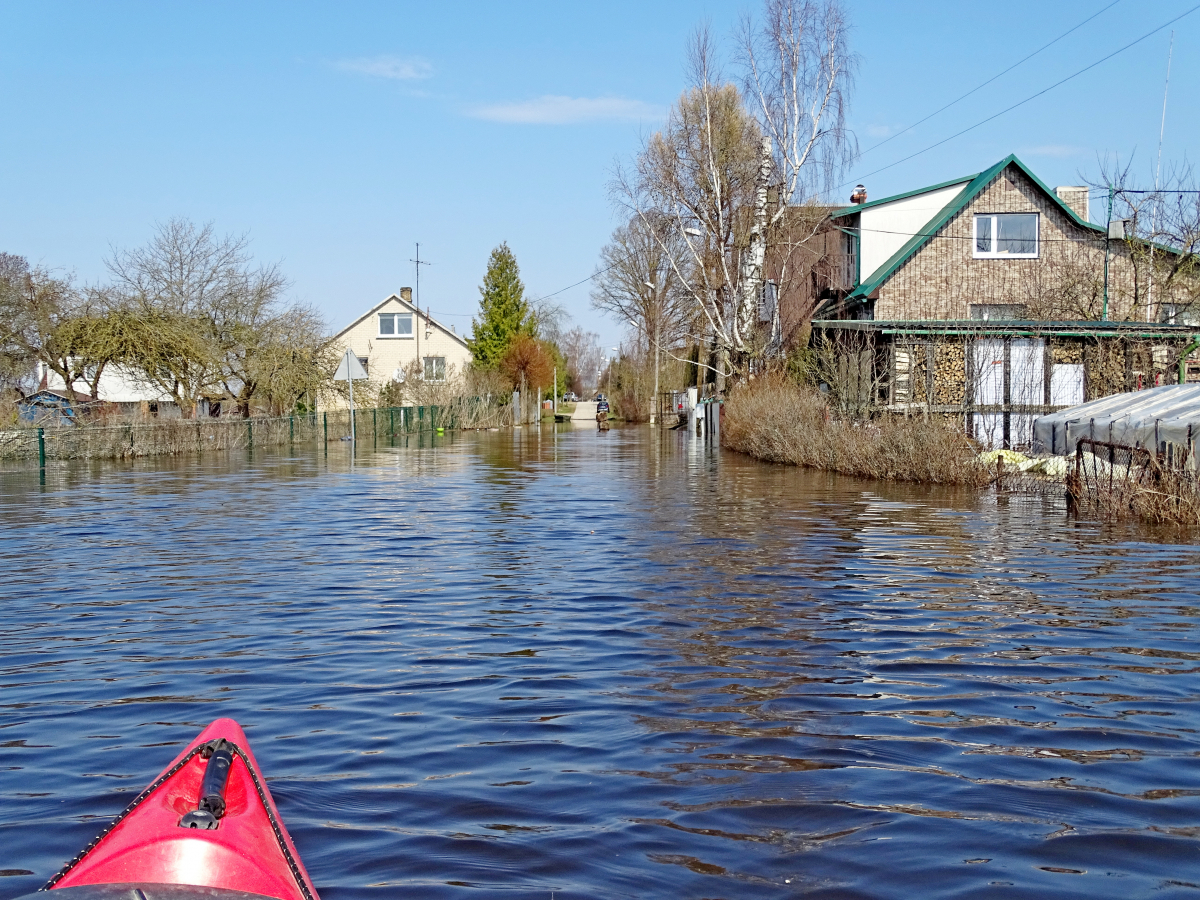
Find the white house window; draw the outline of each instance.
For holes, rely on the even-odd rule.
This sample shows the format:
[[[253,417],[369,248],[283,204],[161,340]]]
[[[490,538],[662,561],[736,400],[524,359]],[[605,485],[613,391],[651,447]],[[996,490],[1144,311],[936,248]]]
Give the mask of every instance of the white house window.
[[[1200,319],[1191,304],[1162,303],[1159,310],[1159,319],[1161,323],[1195,326]]]
[[[441,382],[445,380],[446,367],[445,364],[445,357],[424,357],[424,380],[436,382]]]
[[[413,317],[411,313],[384,313],[379,315],[379,338],[413,338]]]
[[[974,216],[974,258],[1034,258],[1038,257],[1039,217],[1037,213],[980,214]]]
[[[357,356],[357,360],[362,367],[364,372],[368,371],[368,365],[369,359],[365,356]]]

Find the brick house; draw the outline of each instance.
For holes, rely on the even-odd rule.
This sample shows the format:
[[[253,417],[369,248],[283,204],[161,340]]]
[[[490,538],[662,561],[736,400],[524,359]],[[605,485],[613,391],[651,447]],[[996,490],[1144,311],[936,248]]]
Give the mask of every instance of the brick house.
[[[1154,284],[1146,254],[1174,252],[1128,241],[1089,220],[1088,189],[1072,186],[1050,189],[1014,155],[982,172],[893,196],[831,211],[829,224],[840,233],[841,253],[813,321],[814,341],[841,349],[834,389],[852,405],[961,417],[968,432],[988,445],[1025,444],[1035,415],[1109,394],[1172,382],[1187,374],[1186,358],[1195,348],[1192,327],[1174,322],[1186,299],[1186,285],[1177,282],[1168,290]]]

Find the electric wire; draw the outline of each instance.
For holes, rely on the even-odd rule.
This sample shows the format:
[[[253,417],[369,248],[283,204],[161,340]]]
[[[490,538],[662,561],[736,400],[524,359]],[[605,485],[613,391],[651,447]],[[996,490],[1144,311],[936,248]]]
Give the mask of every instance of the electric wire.
[[[888,137],[864,151],[859,156],[864,156],[906,133],[948,109],[992,83],[1076,31],[1119,3],[1122,0],[1114,0],[1111,3],[1077,24],[1070,29],[984,82],[902,130]]]
[[[975,129],[1041,96],[1089,71],[1200,9],[1199,3],[1184,12],[1087,66],[1012,105],[949,136],[914,153],[858,177],[860,181],[910,160]],[[1006,74],[1088,23],[1121,1],[1115,0],[1110,4],[985,82],[905,129],[864,151],[864,155],[937,115]],[[546,300],[585,284],[618,266],[619,262],[597,271],[585,278],[539,298]],[[1127,194],[1159,193],[1159,191],[1131,190],[1121,190]],[[1200,194],[1200,191],[1178,190],[1163,193],[1184,194]],[[852,184],[853,180],[838,186],[845,187]],[[1102,194],[1107,192],[1100,189],[1095,189]],[[465,317],[465,314],[450,314]]]
[[[1200,3],[1189,9],[1105,56],[1031,95],[953,134],[902,158],[865,174],[857,176],[857,181],[862,181],[869,177],[906,162],[990,122],[1020,107],[1089,71],[1200,9]],[[840,184],[839,188],[855,183],[853,180]]]

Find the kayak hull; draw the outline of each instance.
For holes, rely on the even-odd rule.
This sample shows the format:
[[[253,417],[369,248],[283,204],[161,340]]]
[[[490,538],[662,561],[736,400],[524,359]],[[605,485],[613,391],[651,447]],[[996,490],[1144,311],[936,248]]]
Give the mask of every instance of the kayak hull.
[[[113,887],[113,900],[123,896],[120,886],[181,885],[287,900],[320,900],[280,817],[241,728],[232,719],[219,719],[207,727],[159,776],[119,818],[46,886],[50,889],[74,892],[81,887],[104,885]],[[180,827],[181,818],[196,808],[208,763],[203,752],[220,738],[234,746],[224,794],[225,808],[214,830]]]
[[[208,887],[174,884],[130,883],[89,885],[61,889],[61,895],[56,895],[55,900],[272,900],[264,895]],[[16,900],[47,900],[41,892],[23,896]]]

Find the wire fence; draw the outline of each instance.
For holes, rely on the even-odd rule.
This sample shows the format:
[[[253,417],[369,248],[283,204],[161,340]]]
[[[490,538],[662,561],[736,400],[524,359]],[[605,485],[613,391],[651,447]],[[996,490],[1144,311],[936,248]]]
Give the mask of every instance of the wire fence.
[[[1085,513],[1108,519],[1133,518],[1161,524],[1200,525],[1200,483],[1191,462],[1192,453],[1174,453],[1175,448],[1167,444],[1158,453],[1147,448],[1083,438],[1078,441],[1072,469],[1066,480],[1068,502],[1077,513]]]
[[[458,398],[447,405],[372,408],[355,410],[352,423],[350,410],[314,412],[281,417],[174,419],[147,422],[133,422],[117,425],[66,424],[47,427],[28,427],[0,432],[0,459],[37,461],[44,466],[46,460],[95,459],[126,459],[138,457],[237,450],[350,440],[352,429],[357,442],[378,445],[402,436],[513,425],[513,409],[489,397]]]

